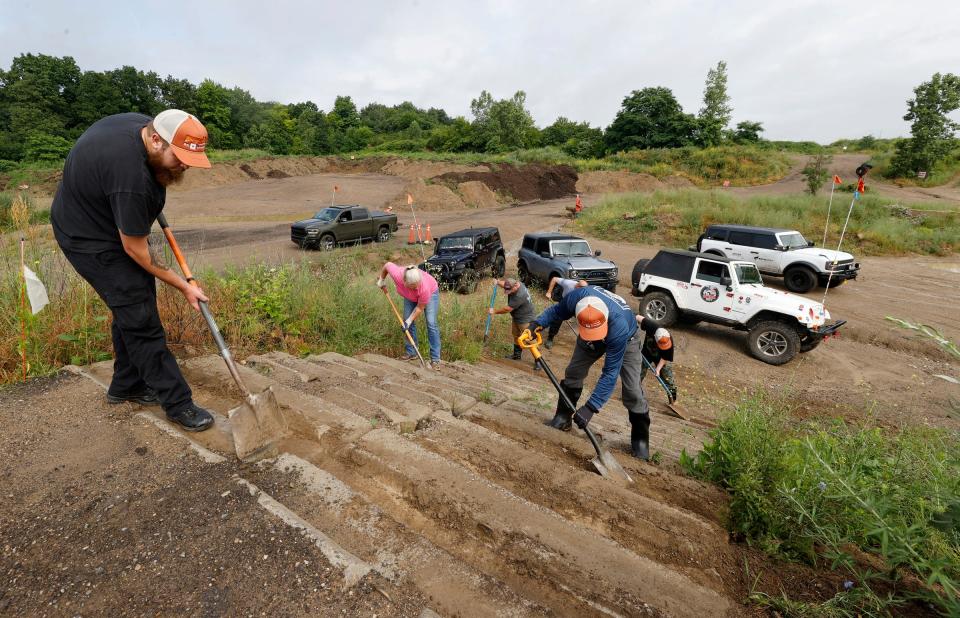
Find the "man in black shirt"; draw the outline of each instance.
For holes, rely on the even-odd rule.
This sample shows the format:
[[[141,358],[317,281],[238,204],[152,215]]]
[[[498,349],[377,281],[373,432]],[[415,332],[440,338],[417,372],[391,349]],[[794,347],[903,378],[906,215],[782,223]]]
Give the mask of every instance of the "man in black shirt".
[[[674,359],[674,347],[672,337],[668,330],[659,326],[654,322],[641,315],[637,315],[636,319],[640,327],[645,333],[645,338],[641,349],[643,357],[648,361],[655,371],[656,375],[660,376],[670,389],[674,400],[677,398],[677,389],[674,375],[672,369],[672,363]],[[640,373],[641,383],[645,377],[647,368],[644,363]]]
[[[166,110],[153,119],[142,114],[128,113],[110,116],[97,121],[82,134],[66,158],[63,177],[51,207],[51,221],[57,242],[74,268],[97,292],[113,313],[112,334],[115,360],[113,378],[106,397],[111,404],[132,401],[147,405],[162,405],[169,419],[192,431],[206,430],[214,421],[209,412],[193,403],[192,393],[167,346],[156,303],[156,278],[178,289],[196,310],[200,301],[207,301],[205,294],[165,265],[147,242],[151,227],[165,204],[166,187],[179,181],[188,167],[211,167],[204,152],[208,133],[198,119],[180,110]]]
[[[507,295],[507,306],[500,309],[489,308],[490,315],[509,313],[512,319],[512,331],[514,344],[513,353],[506,358],[514,360],[521,360],[522,348],[515,342],[536,315],[530,294],[525,285],[517,280],[508,278],[504,280],[497,280],[495,284],[503,287]]]

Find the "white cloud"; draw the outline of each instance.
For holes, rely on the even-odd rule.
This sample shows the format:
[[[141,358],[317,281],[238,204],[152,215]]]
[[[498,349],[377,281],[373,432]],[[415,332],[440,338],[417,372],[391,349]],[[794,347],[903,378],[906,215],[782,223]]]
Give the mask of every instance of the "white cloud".
[[[329,109],[336,94],[350,94],[360,106],[372,101],[394,104],[408,99],[423,107],[442,107],[452,115],[469,115],[469,101],[485,88],[499,98],[523,88],[534,117],[542,127],[560,115],[606,127],[631,90],[652,86],[670,87],[689,113],[698,111],[706,71],[720,60],[727,60],[734,118],[762,121],[769,138],[831,140],[844,136],[906,134],[905,102],[914,87],[937,71],[960,72],[960,4],[955,1],[842,3],[814,0],[774,3],[767,1],[557,1],[337,2],[169,1],[160,6],[122,2],[29,2],[9,0],[0,5],[0,65],[25,52],[73,56],[83,69],[105,70],[126,64],[199,82],[203,77],[248,89],[257,99],[292,102],[310,99]]]

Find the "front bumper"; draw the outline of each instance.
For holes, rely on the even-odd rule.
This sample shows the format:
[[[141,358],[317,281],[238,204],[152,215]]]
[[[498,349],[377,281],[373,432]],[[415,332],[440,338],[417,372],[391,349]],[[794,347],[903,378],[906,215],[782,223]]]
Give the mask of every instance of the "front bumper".
[[[832,271],[832,277],[829,271],[819,274],[819,278],[822,283],[827,281],[828,279],[837,280],[851,280],[856,279],[859,273],[860,265],[859,263],[851,263],[849,264],[842,264],[840,265]]]
[[[839,328],[846,324],[847,320],[838,320],[831,324],[823,326],[816,330],[808,329],[808,332],[815,337],[826,338],[835,334]]]

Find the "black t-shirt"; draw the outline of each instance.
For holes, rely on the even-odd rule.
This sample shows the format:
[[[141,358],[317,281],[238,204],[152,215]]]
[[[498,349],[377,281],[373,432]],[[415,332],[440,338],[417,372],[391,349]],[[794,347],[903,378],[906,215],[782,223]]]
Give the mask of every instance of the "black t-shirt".
[[[94,253],[123,249],[118,230],[129,236],[147,236],[165,202],[165,189],[154,178],[141,137],[141,130],[152,118],[136,113],[125,113],[106,117],[96,122],[82,134],[67,156],[62,179],[51,207],[51,220],[56,239],[64,250],[86,253]]]
[[[672,336],[670,341],[671,343],[669,348],[665,350],[659,348],[654,337],[655,333],[660,327],[654,322],[648,319],[644,319],[639,327],[645,332],[644,348],[649,358],[663,359],[669,362],[673,362],[674,358],[674,350]]]

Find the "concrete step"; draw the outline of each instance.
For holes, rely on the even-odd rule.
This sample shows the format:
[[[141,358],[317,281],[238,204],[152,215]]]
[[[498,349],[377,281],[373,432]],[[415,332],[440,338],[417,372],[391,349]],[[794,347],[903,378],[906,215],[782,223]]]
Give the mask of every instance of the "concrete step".
[[[397,370],[392,377],[405,376],[407,381],[403,384],[408,386],[421,383],[439,387],[448,392],[464,394],[475,400],[485,400],[489,403],[501,403],[507,396],[482,383],[475,380],[465,380],[449,378],[445,373],[429,369],[422,369],[418,365],[376,354],[363,354],[360,358],[368,363]],[[462,408],[472,404],[466,399],[457,403],[457,407]]]
[[[373,569],[394,583],[411,582],[430,599],[434,609],[441,614],[451,616],[462,614],[468,607],[470,616],[544,616],[549,613],[547,609],[525,598],[496,579],[471,567],[392,518],[366,496],[331,473],[295,455],[284,453],[270,465],[281,471],[296,474],[304,491],[292,491],[283,496],[283,503],[303,516],[314,526],[336,540],[338,544],[369,563]]]
[[[633,615],[651,610],[678,616],[725,615],[732,606],[727,598],[667,565],[639,555],[581,525],[523,498],[389,430],[372,430],[359,439],[357,451],[391,495],[404,502],[408,514],[416,513],[422,534],[446,550],[477,567],[483,566],[516,590],[524,590],[529,597],[569,615],[578,615],[573,604],[581,605],[585,614],[603,611]],[[413,522],[400,513],[392,513],[410,526]],[[425,515],[433,525],[423,525]]]

